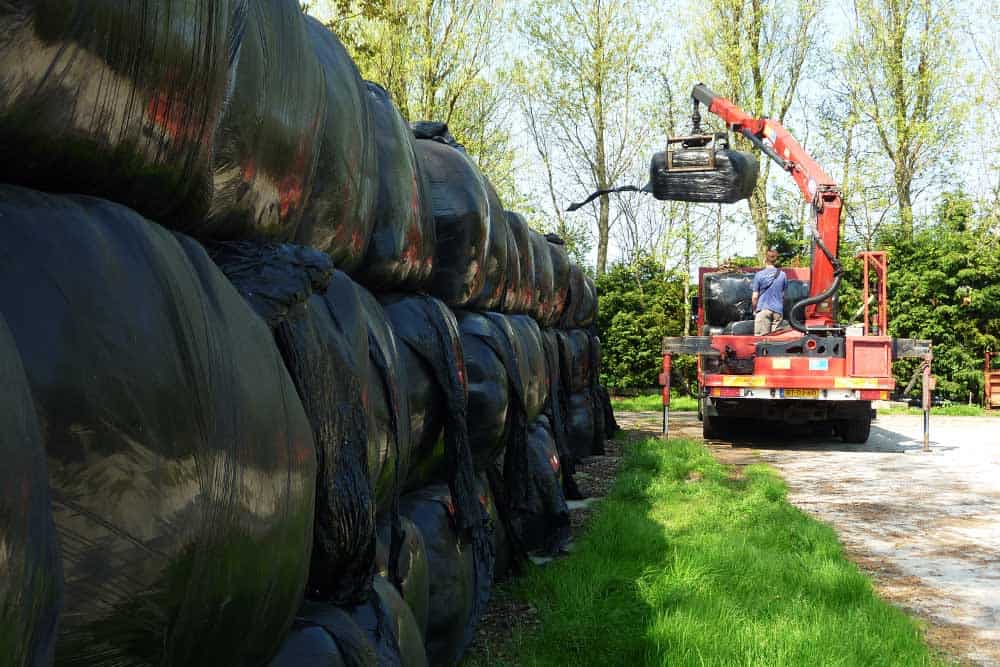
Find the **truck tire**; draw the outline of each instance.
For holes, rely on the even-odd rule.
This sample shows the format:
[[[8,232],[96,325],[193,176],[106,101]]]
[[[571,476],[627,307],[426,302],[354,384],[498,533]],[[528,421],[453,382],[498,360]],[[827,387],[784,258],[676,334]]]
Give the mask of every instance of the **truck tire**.
[[[704,439],[716,439],[722,437],[725,430],[725,419],[718,416],[711,416],[703,412],[702,427]]]
[[[860,444],[864,443],[869,439],[871,424],[871,415],[852,419],[843,420],[837,424],[836,431],[845,442]]]

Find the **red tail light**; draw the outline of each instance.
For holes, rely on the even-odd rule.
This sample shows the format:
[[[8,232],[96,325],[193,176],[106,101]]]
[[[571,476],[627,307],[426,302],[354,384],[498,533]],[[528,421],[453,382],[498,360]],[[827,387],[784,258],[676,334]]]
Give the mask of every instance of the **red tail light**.
[[[741,391],[739,388],[727,387],[716,387],[711,389],[711,394],[713,397],[730,398],[739,398],[741,395]]]
[[[888,391],[882,390],[861,390],[859,394],[861,400],[888,400]]]

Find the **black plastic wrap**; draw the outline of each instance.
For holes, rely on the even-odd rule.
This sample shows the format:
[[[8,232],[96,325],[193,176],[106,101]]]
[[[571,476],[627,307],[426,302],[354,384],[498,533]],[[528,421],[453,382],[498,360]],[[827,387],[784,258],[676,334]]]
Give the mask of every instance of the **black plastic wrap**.
[[[489,233],[488,250],[483,271],[484,277],[482,290],[473,300],[469,307],[485,311],[499,311],[503,309],[506,296],[508,260],[510,242],[506,214],[495,188],[486,177],[481,175],[487,194],[489,217]]]
[[[702,294],[706,326],[713,327],[726,327],[733,323],[754,320],[751,305],[753,273],[732,271],[706,274],[703,278]],[[795,303],[807,297],[809,289],[808,281],[794,280],[788,279],[783,300],[784,315],[786,319]],[[741,329],[745,334],[752,334],[752,326],[748,332]],[[720,331],[717,333],[730,333],[733,331]]]
[[[410,291],[422,290],[428,285],[433,271],[436,233],[429,186],[418,161],[413,138],[408,126],[385,89],[368,81],[366,85],[373,118],[379,180],[374,230],[365,260],[356,273],[358,280],[376,291],[395,289]]]
[[[468,383],[469,440],[475,468],[481,470],[494,463],[502,452],[506,443],[505,436],[507,425],[509,402],[515,399],[509,387],[508,375],[502,359],[493,351],[498,342],[489,340],[498,334],[486,315],[469,311],[455,311],[462,337],[462,346]]]
[[[483,291],[487,261],[490,250],[490,203],[483,177],[464,152],[433,140],[417,140],[415,144],[418,163],[428,183],[435,225],[436,240],[433,271],[430,292],[451,307],[466,307]]]
[[[504,524],[499,515],[499,511],[489,479],[489,473],[483,472],[478,477],[478,487],[480,491],[480,499],[486,511],[492,526],[492,541],[494,552],[494,583],[506,577],[511,570],[513,559],[511,545]]]
[[[4,320],[0,315],[0,461],[0,551],[3,561],[3,572],[0,578],[0,662],[14,666],[44,666],[52,664],[62,591],[62,569],[57,538],[51,512],[45,454],[33,401],[18,351]]]
[[[339,604],[356,604],[368,598],[374,567],[375,527],[375,503],[371,480],[367,416],[360,397],[370,388],[367,318],[351,282],[344,273],[333,270],[329,257],[319,251],[301,246],[244,241],[212,245],[211,252],[216,263],[269,326],[313,428],[317,463],[315,527],[309,579],[309,595]]]
[[[545,311],[545,317],[541,324],[545,326],[558,326],[568,305],[569,287],[571,276],[571,264],[563,242],[559,237],[549,234],[547,238],[552,268],[553,282],[553,289],[551,298],[549,302],[549,306]]]
[[[533,315],[536,309],[534,244],[532,240],[532,233],[523,217],[519,214],[507,211],[506,216],[510,246],[513,248],[508,250],[507,288],[504,301],[503,310],[508,313]]]
[[[453,499],[454,517],[462,541],[471,546],[478,581],[492,581],[492,549],[485,512],[479,502],[469,441],[467,418],[467,389],[460,334],[454,314],[439,299],[423,296],[387,295],[381,299],[396,337],[420,356],[432,371],[446,408],[444,428],[443,450],[447,483]],[[483,611],[485,599],[477,596],[467,633],[471,639],[472,629]]]
[[[0,262],[0,308],[17,343],[32,390],[47,453],[54,522],[61,538],[65,588],[57,657],[79,665],[193,663],[261,665],[271,657],[291,623],[305,587],[312,536],[316,465],[310,425],[270,334],[197,243],[153,224],[120,205],[85,197],[57,197],[3,185],[0,189],[0,247],[17,249]]]
[[[21,0],[0,3],[0,182],[24,185],[55,192],[75,192],[113,198],[157,221],[196,234],[211,197],[212,142],[222,114],[244,31],[246,0],[135,0],[131,2],[60,0]]]
[[[388,511],[396,500],[406,477],[412,450],[410,424],[410,380],[404,361],[405,347],[395,334],[389,316],[375,296],[360,286],[352,285],[359,295],[368,325],[369,334],[370,388],[366,393],[369,422],[369,469],[376,494],[377,508],[380,512]]]
[[[591,328],[588,332],[589,351],[590,363],[589,389],[594,419],[594,428],[593,453],[599,455],[604,455],[607,435],[605,417],[605,410],[601,401],[602,389],[600,382],[601,350],[601,342],[596,333],[596,328]]]
[[[527,502],[517,524],[524,545],[528,552],[554,556],[567,544],[571,536],[568,506],[563,492],[561,476],[561,463],[548,419],[542,415],[529,426],[527,469],[517,472],[527,478]]]
[[[458,538],[460,531],[456,525],[456,508],[448,489],[445,485],[432,485],[403,497],[401,501],[401,513],[412,521],[422,533],[427,553],[430,587],[429,616],[425,643],[429,665],[455,665],[471,641],[481,612],[486,607],[493,578],[494,555],[491,547],[486,553],[471,549]]]
[[[410,423],[411,446],[404,478],[404,490],[415,490],[431,482],[446,480],[448,476],[443,431],[448,412],[441,388],[436,379],[436,373],[429,363],[409,345],[399,345],[399,356],[406,382],[406,398]]]
[[[411,610],[421,637],[426,633],[429,610],[429,575],[426,548],[422,534],[409,519],[402,517],[398,520],[402,536],[398,559],[394,562],[399,592],[402,598]],[[389,565],[392,534],[391,518],[380,515],[378,526],[378,553],[377,560],[378,574],[388,580],[392,578]]]
[[[534,274],[532,298],[529,304],[528,314],[532,316],[543,326],[549,326],[548,322],[555,290],[552,260],[548,242],[543,234],[529,229],[534,265]]]
[[[731,322],[752,319],[751,298],[753,274],[746,272],[721,272],[705,274],[703,278],[702,295],[706,325],[723,327]]]
[[[350,273],[357,269],[365,256],[374,225],[376,200],[379,188],[379,163],[376,153],[375,128],[367,92],[356,66],[335,34],[314,18],[305,16],[306,35],[318,60],[325,85],[325,115],[319,137],[318,158],[311,192],[296,234],[296,242],[323,250],[329,254],[337,267]],[[297,72],[289,71],[286,75],[295,76]]]
[[[522,381],[525,392],[525,408],[528,421],[533,422],[540,414],[548,398],[549,384],[547,373],[542,333],[537,323],[531,317],[520,315],[506,316],[506,319],[513,335],[513,341],[518,351],[521,365]]]
[[[560,333],[552,329],[545,329],[541,331],[545,357],[546,373],[548,384],[548,399],[544,407],[544,412],[549,421],[554,440],[560,459],[564,494],[567,499],[578,500],[583,497],[574,479],[575,469],[575,457],[569,445],[569,435],[568,412],[569,406],[566,382],[563,377]]]
[[[578,329],[566,331],[559,331],[562,359],[561,366],[563,382],[568,393],[573,394],[589,389],[592,373],[590,349],[590,337],[586,331]]]
[[[589,389],[568,395],[567,423],[569,447],[574,458],[578,461],[596,454],[595,445],[596,441],[595,432],[596,419],[592,394]]]
[[[654,153],[650,166],[650,181],[643,189],[653,194],[656,199],[702,203],[733,203],[749,197],[757,182],[759,167],[758,160],[753,154],[730,150],[715,150],[715,169],[710,171],[667,171],[667,156],[665,152]],[[673,166],[680,168],[703,165],[706,159],[705,150],[681,150],[674,153]]]
[[[215,139],[213,196],[208,218],[194,232],[198,237],[219,240],[263,238],[285,241],[294,240],[313,187],[327,113],[327,95],[323,71],[307,35],[304,18],[297,0],[250,0],[244,39],[240,50],[232,96]]]
[[[583,292],[578,301],[575,316],[575,322],[577,327],[584,328],[590,327],[596,319],[598,302],[598,296],[595,281],[588,275],[584,275],[582,287]]]
[[[354,606],[340,607],[324,602],[306,601],[295,618],[295,627],[285,640],[277,657],[270,663],[271,667],[395,667],[425,667],[427,663],[421,637],[410,610],[394,588],[382,576],[375,576],[373,583],[373,594],[369,600]]]

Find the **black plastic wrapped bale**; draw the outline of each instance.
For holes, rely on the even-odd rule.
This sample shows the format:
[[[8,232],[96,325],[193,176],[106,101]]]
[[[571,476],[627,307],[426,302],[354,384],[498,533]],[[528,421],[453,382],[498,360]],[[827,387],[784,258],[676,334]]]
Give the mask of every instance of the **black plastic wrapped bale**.
[[[581,392],[589,388],[593,370],[591,365],[590,348],[590,337],[586,331],[578,329],[558,332],[562,358],[561,363],[562,379],[568,393],[573,394]]]
[[[136,0],[128,3],[105,0],[23,0],[0,3],[0,181],[58,192],[75,192],[106,197],[125,203],[149,217],[183,231],[197,232],[211,197],[212,141],[223,111],[244,29],[246,0]]]
[[[524,219],[520,214],[508,211],[506,215],[510,240],[517,254],[508,253],[508,287],[504,305],[504,311],[510,313],[534,315],[537,306],[535,288],[535,266],[534,251],[535,245],[532,238],[532,232]]]
[[[446,480],[448,476],[443,431],[447,416],[447,407],[442,390],[436,379],[436,374],[431,365],[408,345],[399,345],[399,354],[406,383],[406,398],[410,423],[410,453],[404,475],[404,490],[415,490],[433,481]]]
[[[395,564],[400,594],[412,613],[422,638],[426,632],[429,612],[429,575],[426,548],[422,534],[410,520],[404,517],[399,517],[399,526],[402,536],[398,558]],[[378,574],[388,580],[391,578],[389,563],[392,534],[391,517],[381,515],[378,522],[378,551],[377,562]]]
[[[507,229],[506,237],[507,243],[505,278],[502,301],[496,309],[501,312],[510,313],[523,312],[524,293],[523,289],[521,260],[517,237],[511,227],[509,214],[505,212],[505,225]],[[527,248],[531,250],[530,241],[526,238],[523,240],[528,241]]]
[[[529,480],[527,499],[524,510],[518,519],[518,528],[524,545],[529,552],[547,555],[555,555],[567,544],[571,536],[568,507],[563,492],[561,476],[561,462],[548,419],[541,416],[529,426],[527,469],[519,472]]]
[[[394,586],[381,576],[377,576],[374,583],[374,587],[396,639],[397,648],[401,667],[427,667],[428,663],[426,649],[424,643],[424,630],[419,625],[411,608]]]
[[[4,320],[0,316],[0,461],[0,557],[3,561],[3,573],[0,577],[0,663],[15,666],[52,665],[62,590],[62,571],[58,542],[51,514],[45,454],[33,401],[18,351]]]
[[[546,309],[544,321],[540,323],[544,326],[558,326],[568,305],[568,297],[571,274],[571,263],[564,244],[559,237],[550,234],[547,235],[553,278],[553,290],[548,309]]]
[[[297,619],[291,631],[285,638],[277,655],[269,662],[269,667],[348,667],[358,663],[348,663],[332,635],[324,628],[309,621]],[[359,664],[376,667],[374,651],[372,648],[364,655],[371,658],[371,662]]]
[[[703,276],[702,295],[706,326],[723,327],[733,322],[753,319],[751,301],[753,272],[728,272],[708,273]]]
[[[379,188],[379,163],[376,153],[375,130],[368,94],[356,66],[335,34],[314,18],[305,16],[306,33],[319,62],[325,85],[325,118],[322,124],[315,177],[296,237],[296,242],[328,252],[338,268],[351,273],[362,263],[371,236],[375,217],[376,198]],[[288,71],[286,75],[295,77],[296,72]]]
[[[401,501],[401,513],[412,521],[422,533],[427,552],[430,587],[429,617],[425,643],[429,665],[453,665],[457,663],[472,640],[479,615],[487,603],[492,582],[494,558],[492,551],[480,554],[459,539],[455,523],[455,507],[447,487],[443,485],[433,485],[403,497]]]
[[[245,35],[240,51],[232,97],[215,138],[214,191],[208,217],[194,233],[201,238],[224,240],[255,238],[288,241],[294,240],[313,187],[327,113],[327,96],[323,71],[307,35],[304,18],[297,0],[250,0]]]
[[[551,303],[554,296],[554,281],[552,260],[548,242],[543,234],[529,229],[534,265],[533,293],[528,312],[541,326],[549,326],[548,319],[552,307]]]
[[[460,335],[454,314],[438,299],[422,296],[384,295],[382,302],[398,339],[420,356],[431,370],[445,407],[443,450],[445,478],[452,497],[453,518],[464,547],[471,548],[477,581],[492,579],[492,546],[486,513],[479,501],[468,435],[466,370],[464,366]],[[482,612],[486,598],[476,597],[469,634]],[[416,453],[411,457],[417,465]]]
[[[650,164],[650,180],[643,190],[653,193],[655,199],[701,203],[734,203],[750,196],[757,182],[759,166],[757,159],[753,154],[730,150],[714,150],[714,168],[702,170],[683,170],[706,165],[706,149],[677,150],[673,155],[673,169],[668,169],[668,159],[666,151],[654,154]]]
[[[598,296],[595,281],[588,275],[584,275],[583,284],[582,283],[583,292],[578,301],[575,317],[576,326],[580,328],[589,328],[596,320],[598,304]]]
[[[564,494],[567,499],[578,500],[583,498],[574,478],[575,470],[575,457],[569,445],[568,418],[569,405],[567,383],[562,371],[561,333],[553,329],[543,329],[541,332],[545,357],[546,373],[548,384],[548,400],[543,408],[545,414],[549,420],[557,451],[560,457]]]
[[[461,308],[469,305],[483,290],[487,260],[490,250],[490,208],[489,199],[482,175],[464,152],[433,140],[417,140],[415,144],[418,162],[428,182],[435,225],[436,240],[433,271],[430,292],[451,307]]]
[[[534,421],[540,414],[548,398],[549,386],[542,333],[537,323],[530,316],[514,315],[506,318],[514,337],[513,341],[517,348],[521,365],[522,380],[525,390],[526,415],[529,422]]]
[[[595,414],[593,397],[589,389],[583,391],[569,394],[568,399],[567,419],[568,441],[570,450],[577,461],[595,455]]]
[[[494,552],[494,582],[501,580],[511,571],[513,559],[512,546],[500,517],[495,497],[491,488],[488,473],[480,473],[478,480],[478,487],[480,491],[480,499],[486,511],[492,526],[492,541]]]
[[[506,215],[498,194],[492,184],[485,176],[481,176],[486,189],[489,213],[489,234],[488,251],[483,271],[484,277],[482,290],[473,300],[469,307],[485,311],[499,311],[503,309],[507,284],[508,253],[510,243]]]
[[[809,293],[809,281],[789,279],[787,282],[783,300],[783,311],[784,321],[781,325],[786,326],[792,309],[795,304],[800,301],[807,298]],[[804,317],[801,311],[797,314],[800,320]]]
[[[57,657],[78,665],[195,663],[257,665],[269,661],[291,623],[306,584],[312,538],[316,467],[314,442],[308,420],[269,331],[195,241],[154,225],[123,206],[87,197],[57,197],[3,185],[0,189],[0,246],[18,250],[0,262],[0,281],[9,288],[0,295],[0,308],[17,343],[32,390],[47,454],[54,521],[60,537],[65,585]]]
[[[357,284],[352,286],[358,294],[367,319],[370,345],[369,365],[370,385],[365,394],[369,428],[368,441],[368,468],[376,496],[376,508],[378,512],[389,511],[401,491],[409,465],[412,447],[410,412],[410,379],[404,359],[405,347],[395,334],[386,312],[375,296]]]
[[[469,440],[475,467],[478,471],[495,462],[506,444],[505,436],[507,425],[509,402],[515,399],[510,394],[508,375],[502,360],[494,351],[497,341],[490,342],[498,333],[486,315],[467,311],[455,311],[462,337],[462,346],[468,383]]]
[[[379,179],[374,230],[365,260],[355,273],[359,281],[377,291],[396,289],[407,291],[423,290],[429,283],[434,266],[435,240],[435,226],[428,183],[418,161],[413,137],[407,124],[385,89],[368,81],[366,86],[374,122]]]
[[[317,465],[315,527],[309,579],[309,595],[339,604],[355,604],[367,598],[374,570],[375,508],[366,410],[359,398],[365,396],[370,388],[368,319],[351,280],[342,272],[334,271],[328,255],[302,246],[241,241],[212,245],[212,258],[272,330],[274,338],[297,389],[314,433]]]

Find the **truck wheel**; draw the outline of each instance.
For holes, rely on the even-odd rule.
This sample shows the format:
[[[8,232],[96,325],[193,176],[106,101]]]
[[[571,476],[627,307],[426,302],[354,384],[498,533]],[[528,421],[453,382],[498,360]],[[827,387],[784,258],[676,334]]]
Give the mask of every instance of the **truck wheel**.
[[[859,418],[844,420],[838,423],[837,428],[837,432],[845,442],[861,444],[866,442],[869,438],[871,425],[871,415]]]
[[[711,416],[705,413],[702,420],[703,439],[715,439],[723,437],[726,427],[726,420],[718,416]]]

